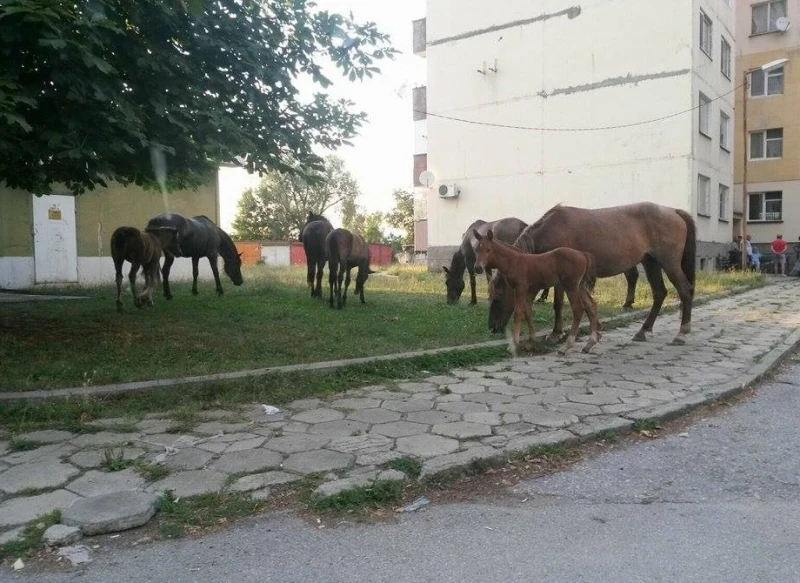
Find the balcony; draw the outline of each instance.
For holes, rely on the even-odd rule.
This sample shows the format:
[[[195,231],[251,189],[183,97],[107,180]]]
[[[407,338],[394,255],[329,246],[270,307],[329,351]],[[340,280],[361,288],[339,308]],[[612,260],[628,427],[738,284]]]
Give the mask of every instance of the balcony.
[[[426,18],[416,20],[412,21],[413,33],[413,51],[415,55],[422,57],[426,57]]]

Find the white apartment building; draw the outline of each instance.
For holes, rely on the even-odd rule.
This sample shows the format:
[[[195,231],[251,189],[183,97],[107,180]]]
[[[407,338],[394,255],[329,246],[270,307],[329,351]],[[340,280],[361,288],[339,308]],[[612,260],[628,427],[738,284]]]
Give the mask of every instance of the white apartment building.
[[[490,220],[513,215],[531,223],[556,203],[594,208],[646,200],[690,211],[697,218],[700,266],[710,267],[732,237],[734,222],[733,192],[734,14],[728,0],[671,0],[665,3],[640,0],[495,0],[427,0],[427,19],[415,22],[415,52],[427,59],[427,86],[414,96],[416,128],[414,176],[416,187],[427,195],[427,246],[429,267],[436,268],[448,262],[468,224],[479,218]],[[427,189],[418,179],[424,169],[433,181]],[[440,186],[459,194],[452,198],[439,197]]]

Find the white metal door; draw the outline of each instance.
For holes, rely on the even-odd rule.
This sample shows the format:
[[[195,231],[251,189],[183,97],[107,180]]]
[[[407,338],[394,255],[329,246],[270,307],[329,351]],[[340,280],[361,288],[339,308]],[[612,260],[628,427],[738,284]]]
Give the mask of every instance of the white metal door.
[[[68,283],[77,282],[77,253],[75,199],[73,196],[54,195],[38,196],[33,195],[33,214],[35,277],[36,283]]]

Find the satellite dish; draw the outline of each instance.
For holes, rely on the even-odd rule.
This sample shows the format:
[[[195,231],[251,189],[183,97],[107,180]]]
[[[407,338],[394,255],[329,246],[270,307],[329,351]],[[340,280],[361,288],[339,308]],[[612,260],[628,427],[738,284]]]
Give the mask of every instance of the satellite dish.
[[[776,28],[782,32],[787,31],[790,27],[790,21],[787,17],[783,16],[776,19]]]
[[[419,176],[419,182],[424,186],[429,188],[434,184],[435,180],[435,175],[430,171],[426,170],[421,172]]]

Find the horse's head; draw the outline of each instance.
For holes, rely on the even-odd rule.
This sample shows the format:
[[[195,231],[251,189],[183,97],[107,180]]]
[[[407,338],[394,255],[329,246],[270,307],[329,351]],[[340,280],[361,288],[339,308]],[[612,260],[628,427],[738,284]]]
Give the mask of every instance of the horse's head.
[[[465,283],[463,277],[463,272],[461,275],[457,275],[449,268],[442,266],[443,269],[446,275],[445,281],[447,293],[447,304],[452,305],[457,304],[465,287]]]
[[[240,286],[243,282],[243,278],[241,272],[241,261],[242,253],[238,253],[224,260],[224,270],[227,275],[235,286]]]
[[[490,301],[489,318],[489,328],[492,333],[502,333],[505,329],[513,313],[513,292],[507,281],[503,275],[498,272],[496,272],[489,284],[489,297]]]
[[[365,270],[359,270],[356,277],[355,288],[354,293],[358,294],[363,291],[364,285],[368,278],[370,274],[377,273],[369,268]]]
[[[180,247],[180,237],[178,229],[174,227],[166,227],[162,226],[145,230],[149,233],[155,235],[159,242],[163,251],[177,257],[183,256]]]
[[[475,272],[481,274],[484,269],[489,267],[493,264],[495,243],[493,229],[489,229],[485,237],[480,234],[477,230],[473,229],[473,235],[477,241],[477,245],[475,249],[476,258],[475,265]]]

